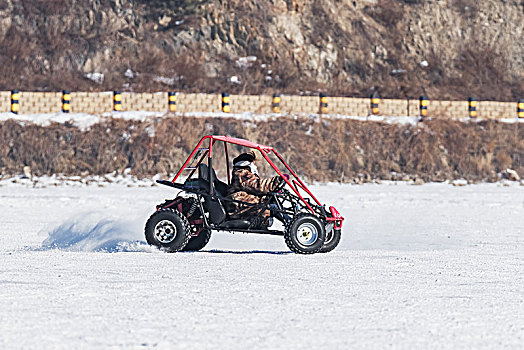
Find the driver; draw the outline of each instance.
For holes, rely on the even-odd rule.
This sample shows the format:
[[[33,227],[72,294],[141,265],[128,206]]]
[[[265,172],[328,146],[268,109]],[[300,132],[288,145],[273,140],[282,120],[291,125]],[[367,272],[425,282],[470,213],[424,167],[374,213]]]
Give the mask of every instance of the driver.
[[[233,159],[233,164],[232,179],[227,192],[227,198],[248,203],[257,204],[264,201],[264,196],[276,189],[283,179],[278,176],[262,180],[259,176],[257,167],[254,161],[258,160],[254,151],[241,154],[237,157]],[[257,215],[261,208],[242,205],[241,203],[229,202],[227,210],[232,219],[246,219]],[[263,219],[260,226],[270,227],[270,210],[264,210],[262,214]]]

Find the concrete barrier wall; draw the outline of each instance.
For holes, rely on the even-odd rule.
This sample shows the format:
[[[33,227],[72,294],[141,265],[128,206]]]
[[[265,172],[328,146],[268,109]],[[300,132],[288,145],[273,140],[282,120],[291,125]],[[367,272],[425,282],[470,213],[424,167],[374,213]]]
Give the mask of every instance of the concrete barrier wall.
[[[167,106],[168,96],[167,92],[161,92],[157,93],[122,93],[122,111],[144,111],[159,112],[163,112],[167,110]]]
[[[18,113],[25,114],[48,113],[57,113],[61,111],[61,93],[53,93],[45,92],[41,93],[29,92],[20,92],[20,112]]]
[[[516,116],[517,110],[517,103],[505,102],[501,102],[481,101],[479,104],[479,117],[484,118],[494,119],[503,118],[511,118]]]
[[[71,113],[101,114],[113,111],[113,92],[71,92]],[[62,102],[62,94],[58,92],[22,92],[20,94],[20,114],[57,113],[61,112]],[[122,93],[122,111],[137,111],[168,112],[168,95],[166,91],[156,93]],[[221,112],[221,94],[196,94],[178,93],[177,98],[177,112],[183,113],[198,112]],[[271,113],[272,95],[230,95],[230,105],[232,113]],[[328,114],[334,114],[356,116],[367,116],[370,112],[370,99],[363,98],[328,97]],[[318,96],[303,96],[281,95],[280,109],[282,114],[315,114],[319,112],[319,105],[320,101]],[[447,101],[429,100],[428,117],[457,119],[468,117],[468,101]],[[419,102],[416,98],[411,100],[393,99],[381,99],[379,106],[379,115],[388,116],[419,116]],[[480,101],[477,108],[479,117],[485,119],[516,118],[517,103],[507,102]],[[10,112],[10,91],[0,91],[0,112]]]
[[[181,93],[177,95],[177,112],[183,113],[196,112],[220,112],[221,108],[221,94],[187,94]],[[164,102],[165,104],[164,110],[167,110],[167,102]]]
[[[10,110],[10,92],[4,91],[0,91],[0,113],[5,112],[9,112]]]
[[[332,97],[328,97],[328,113],[347,115],[364,116],[369,114],[370,103],[369,99],[354,98]]]
[[[271,108],[272,102],[272,96],[268,95],[230,95],[230,101],[231,111],[234,113],[245,113],[250,112],[264,114],[273,112]]]
[[[91,93],[81,92],[71,92],[71,113],[79,113],[100,114],[106,112],[111,111],[113,107],[113,96],[112,92]],[[60,97],[59,99],[58,104],[61,105]],[[22,101],[21,104],[22,107]]]

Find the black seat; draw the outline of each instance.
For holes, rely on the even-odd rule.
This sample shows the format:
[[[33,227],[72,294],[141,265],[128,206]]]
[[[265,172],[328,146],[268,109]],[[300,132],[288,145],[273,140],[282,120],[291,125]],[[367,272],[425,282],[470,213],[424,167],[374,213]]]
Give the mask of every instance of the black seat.
[[[209,221],[217,225],[222,223],[226,218],[226,212],[221,202],[218,198],[213,198],[210,196],[204,196],[204,205],[209,213]],[[209,174],[209,170],[208,166],[204,164],[200,164],[198,169],[199,177],[199,186],[202,191],[208,192],[210,188]],[[218,181],[215,173],[213,169],[212,176],[214,181],[211,181],[214,190],[216,190],[218,194],[221,194],[219,190],[216,187],[216,181]]]
[[[226,228],[237,229],[246,229],[250,226],[251,222],[247,220],[243,220],[239,219],[237,220],[230,220],[223,223],[222,226]]]
[[[251,224],[250,220],[236,219],[226,221],[227,215],[222,202],[219,198],[213,198],[210,196],[204,196],[204,206],[209,213],[209,221],[217,225],[220,225],[225,228],[236,229],[247,229]],[[204,192],[209,192],[209,167],[205,164],[199,164],[198,171],[199,176],[198,181],[200,189]],[[220,197],[226,197],[227,193],[227,184],[217,179],[214,169],[211,172],[213,188]]]
[[[200,164],[198,170],[199,175],[199,179],[206,181],[201,183],[201,189],[209,191],[209,167],[205,164]],[[211,169],[214,187],[214,188],[220,196],[224,197],[227,195],[227,191],[228,185],[217,178],[215,171]],[[205,187],[207,183],[207,188]]]

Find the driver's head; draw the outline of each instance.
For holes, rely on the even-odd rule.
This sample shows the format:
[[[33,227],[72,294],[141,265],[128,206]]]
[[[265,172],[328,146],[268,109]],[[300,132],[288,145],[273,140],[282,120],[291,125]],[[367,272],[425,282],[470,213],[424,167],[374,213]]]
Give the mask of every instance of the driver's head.
[[[243,153],[233,159],[233,163],[234,167],[247,169],[253,173],[253,174],[258,175],[258,170],[256,165],[255,162],[257,159],[256,155],[254,151],[250,151],[250,152]]]

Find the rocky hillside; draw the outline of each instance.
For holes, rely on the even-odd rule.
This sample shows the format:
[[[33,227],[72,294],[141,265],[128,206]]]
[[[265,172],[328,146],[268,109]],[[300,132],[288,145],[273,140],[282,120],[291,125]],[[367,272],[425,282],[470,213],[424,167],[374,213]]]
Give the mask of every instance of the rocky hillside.
[[[0,5],[0,91],[15,88],[39,91],[59,90],[65,88],[77,90],[99,90],[120,89],[127,91],[180,90],[205,92],[227,90],[231,92],[254,93],[279,91],[287,93],[314,93],[321,90],[333,95],[366,96],[375,89],[384,97],[417,97],[424,92],[434,99],[462,99],[472,96],[482,99],[513,100],[524,96],[524,20],[524,1],[476,0],[422,1],[416,0],[186,0],[31,0],[1,0]]]

